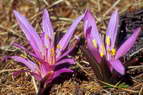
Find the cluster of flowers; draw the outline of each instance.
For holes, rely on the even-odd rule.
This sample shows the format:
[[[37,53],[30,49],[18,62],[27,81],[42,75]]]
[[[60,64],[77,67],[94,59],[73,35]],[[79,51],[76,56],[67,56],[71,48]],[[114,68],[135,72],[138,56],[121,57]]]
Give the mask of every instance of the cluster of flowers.
[[[115,10],[112,15],[107,29],[105,38],[101,36],[97,29],[96,22],[91,12],[88,10],[82,15],[75,19],[72,24],[69,28],[66,33],[61,39],[58,43],[59,44],[55,45],[55,35],[50,19],[49,15],[46,9],[45,9],[43,13],[42,24],[42,34],[39,36],[38,34],[32,26],[25,17],[20,14],[16,11],[14,11],[14,14],[18,23],[19,23],[20,27],[25,35],[29,43],[32,48],[32,51],[29,51],[23,47],[17,44],[16,46],[23,49],[26,52],[33,57],[37,61],[33,61],[28,58],[24,56],[12,56],[11,58],[18,62],[22,63],[30,69],[24,71],[28,72],[27,71],[29,72],[38,80],[46,79],[45,83],[49,83],[63,72],[73,72],[73,71],[65,67],[61,69],[57,70],[55,68],[59,65],[66,63],[71,64],[75,64],[75,60],[73,58],[69,58],[65,57],[74,49],[74,46],[70,48],[69,45],[70,40],[72,37],[77,26],[80,22],[82,19],[84,23],[84,36],[86,40],[87,44],[87,47],[95,58],[100,65],[102,60],[104,57],[107,61],[107,65],[108,65],[111,72],[114,70],[118,72],[119,74],[124,75],[125,73],[125,69],[122,63],[119,59],[121,57],[127,53],[133,45],[135,42],[138,36],[141,29],[139,28],[133,30],[133,33],[119,48],[115,45],[118,27],[119,25],[119,17],[118,10]]]

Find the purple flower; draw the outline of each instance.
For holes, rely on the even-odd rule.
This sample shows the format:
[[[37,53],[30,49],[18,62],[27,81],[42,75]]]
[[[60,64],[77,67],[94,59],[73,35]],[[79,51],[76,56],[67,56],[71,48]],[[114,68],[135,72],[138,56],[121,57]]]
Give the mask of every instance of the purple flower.
[[[107,63],[110,69],[111,72],[113,69],[122,75],[126,74],[125,73],[125,69],[122,63],[122,62],[118,59],[124,55],[131,49],[135,42],[139,34],[141,29],[139,28],[133,30],[133,34],[122,44],[119,48],[115,46],[116,39],[117,35],[117,33],[119,22],[119,17],[118,10],[114,11],[109,22],[108,28],[107,29],[105,38],[100,34],[97,29],[96,22],[91,12],[87,10],[85,14],[84,21],[84,34],[87,41],[87,46],[89,50],[90,50],[92,54],[95,58],[98,63],[100,63],[103,58],[106,58]],[[104,40],[105,39],[105,42]]]
[[[28,53],[32,56],[34,61],[31,60],[26,57],[20,56],[12,56],[12,57],[15,61],[23,63],[23,64],[29,68],[28,72],[29,72],[38,80],[46,79],[46,83],[50,83],[53,79],[61,74],[61,73],[66,72],[74,72],[71,70],[66,68],[58,69],[60,70],[55,70],[55,67],[61,64],[66,63],[71,64],[75,64],[74,59],[70,58],[64,58],[73,50],[74,46],[70,48],[68,46],[69,42],[72,37],[75,30],[80,21],[83,19],[84,15],[80,16],[76,19],[74,20],[72,25],[71,25],[66,33],[61,39],[55,47],[55,37],[53,28],[50,20],[49,15],[46,9],[45,9],[43,14],[42,23],[42,29],[43,31],[41,35],[39,36],[36,31],[24,16],[20,15],[17,11],[14,11],[14,14],[18,23],[19,23],[20,27],[25,35],[29,43],[32,48],[32,51],[29,51],[23,47],[17,44],[14,45],[22,49]]]

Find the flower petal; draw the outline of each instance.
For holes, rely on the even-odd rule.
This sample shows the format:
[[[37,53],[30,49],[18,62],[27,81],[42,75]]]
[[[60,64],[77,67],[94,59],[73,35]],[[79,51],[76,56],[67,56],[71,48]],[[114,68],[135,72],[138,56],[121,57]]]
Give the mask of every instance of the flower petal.
[[[33,76],[35,76],[33,77],[37,80],[42,80],[42,78],[40,74],[39,73],[31,72],[29,73]]]
[[[80,40],[81,39],[77,36],[75,36],[74,44],[73,42],[72,45],[70,45],[66,51],[61,55],[57,57],[56,56],[56,60],[57,62],[66,56],[70,53],[71,53],[71,52],[77,45],[77,44]]]
[[[141,28],[138,28],[133,30],[133,35],[132,33],[131,37],[128,38],[120,47],[117,51],[115,58],[116,59],[117,59],[126,54],[129,50],[130,49],[131,49],[135,42],[140,32]]]
[[[68,59],[63,59],[58,62],[55,64],[56,66],[59,65],[66,63],[71,64],[75,64],[75,63],[74,59],[68,58],[70,59],[66,58]]]
[[[63,73],[70,72],[74,72],[71,70],[66,68],[62,68],[64,69],[61,69],[57,71],[55,71],[53,78],[54,79]]]
[[[48,63],[44,62],[41,64],[39,64],[39,66],[42,78],[43,76],[44,78],[47,74],[52,68],[48,68],[50,67]]]
[[[42,42],[39,36],[35,30],[32,26],[30,23],[29,25],[29,23],[25,17],[21,15],[16,11],[14,11],[14,13],[18,23],[19,23],[20,27],[24,33],[30,44],[34,51],[37,56],[41,57],[43,52],[44,52],[43,48],[44,50]]]
[[[56,60],[57,62],[69,54],[75,47],[75,46],[71,48],[66,51],[60,56],[56,58]]]
[[[47,48],[54,44],[54,34],[52,25],[50,19],[49,15],[47,10],[45,9],[43,14],[42,23],[42,27],[44,34],[44,44],[46,48]]]
[[[117,35],[118,30],[117,32],[119,24],[119,17],[118,10],[115,10],[112,14],[112,15],[109,22],[106,34],[106,37],[109,37],[111,40],[110,44],[111,42],[111,48],[110,46],[111,49],[114,48]],[[107,47],[108,47],[108,46],[107,45]]]
[[[16,43],[13,43],[12,45],[20,49],[21,49],[30,55],[36,58],[38,58],[35,54],[29,51],[24,47]]]
[[[71,25],[66,33],[59,42],[58,45],[61,47],[56,49],[57,55],[57,57],[61,55],[61,51],[64,51],[68,44],[73,35],[75,30],[77,26],[83,18],[85,16],[83,15],[80,16],[76,19],[73,21],[72,25]]]
[[[98,48],[93,47],[92,43],[90,42],[87,43],[88,48],[93,56],[94,56],[97,62],[99,63],[103,60],[102,59],[100,55],[98,50],[96,49]]]
[[[92,41],[90,33],[91,35],[91,27],[87,28],[87,23],[84,24],[84,29],[85,37],[87,41],[87,46],[90,51],[90,52],[94,57],[99,64],[101,62],[101,58],[99,53],[98,48],[94,47]]]
[[[27,66],[32,72],[37,72],[37,70],[39,70],[38,66],[36,64],[29,60],[18,56],[12,56],[11,58],[18,62],[20,62]]]
[[[125,73],[125,68],[121,62],[120,60],[112,60],[114,61],[110,61],[110,63],[113,68],[114,69],[119,73],[122,75],[126,74]]]
[[[91,39],[90,40],[88,36],[87,40],[87,44],[88,48],[90,51],[90,52],[94,57],[99,64],[102,60],[102,59],[97,48],[94,47],[92,42]]]
[[[87,10],[85,13],[84,22],[84,33],[87,40],[86,34],[88,33],[86,32],[91,32],[89,33],[90,37],[89,35],[90,38],[88,39],[91,39],[91,42],[96,41],[97,43],[98,49],[99,47],[99,52],[101,52],[105,54],[106,53],[104,49],[103,51],[104,45],[104,44],[100,34],[99,34],[96,24],[96,22],[91,12]],[[88,31],[86,31],[90,28],[92,30]]]

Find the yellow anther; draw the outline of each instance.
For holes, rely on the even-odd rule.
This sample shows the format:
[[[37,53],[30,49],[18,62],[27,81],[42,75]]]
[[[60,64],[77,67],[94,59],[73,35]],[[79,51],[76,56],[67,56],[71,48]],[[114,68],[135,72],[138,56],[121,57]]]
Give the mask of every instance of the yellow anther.
[[[96,40],[92,40],[93,45],[96,49],[97,48],[97,44]]]
[[[105,48],[103,44],[101,45],[100,56],[103,57],[104,56]]]
[[[102,58],[104,55],[104,54],[101,50],[100,55]]]
[[[50,38],[49,37],[47,33],[46,35],[46,39]]]
[[[106,38],[106,43],[109,47],[110,43],[110,37],[108,35]]]
[[[39,61],[38,64],[41,64]]]
[[[105,49],[104,44],[101,45],[101,50],[103,53],[104,55]]]
[[[53,71],[49,71],[48,74],[49,76],[49,74],[53,74],[55,72]]]
[[[113,57],[116,53],[116,49],[112,48],[114,49],[108,50],[108,53],[112,55]]]
[[[45,34],[45,40],[48,40],[49,38],[48,34]],[[46,44],[45,47],[48,48],[49,48],[48,44]],[[46,43],[47,43],[47,42],[46,41]]]
[[[115,55],[116,53],[116,49],[114,48],[110,51],[112,51],[112,55]]]
[[[101,50],[104,51],[105,51],[105,48],[103,43],[101,46]]]
[[[112,54],[112,52],[109,48],[108,50],[108,53],[111,54]]]
[[[55,56],[55,51],[53,47],[50,51],[51,51],[51,56]]]
[[[60,46],[58,43],[57,48],[62,49],[61,44]]]

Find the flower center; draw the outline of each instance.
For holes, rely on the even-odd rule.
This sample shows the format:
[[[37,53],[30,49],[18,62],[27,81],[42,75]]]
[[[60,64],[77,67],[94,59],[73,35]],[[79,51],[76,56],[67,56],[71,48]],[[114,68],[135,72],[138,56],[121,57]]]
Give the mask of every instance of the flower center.
[[[110,50],[108,50],[108,53],[112,55],[113,56],[115,56],[116,52],[116,49],[114,48]]]

